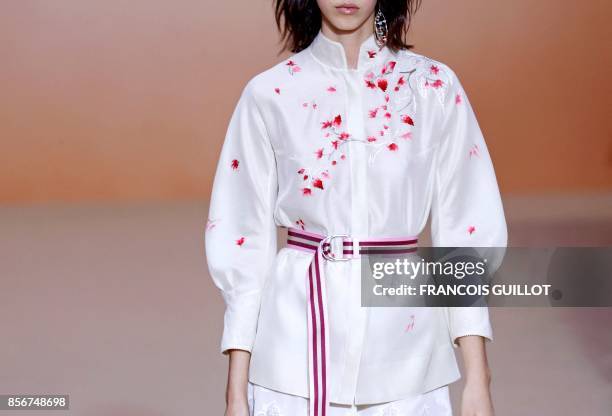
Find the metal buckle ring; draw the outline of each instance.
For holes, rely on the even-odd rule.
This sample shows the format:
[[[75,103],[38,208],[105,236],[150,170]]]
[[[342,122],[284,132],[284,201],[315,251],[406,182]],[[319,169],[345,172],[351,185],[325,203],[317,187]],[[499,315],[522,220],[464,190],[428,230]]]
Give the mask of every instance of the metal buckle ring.
[[[330,254],[324,249],[324,245],[328,244],[330,249],[329,251],[331,254],[332,244],[333,239],[338,238],[348,239],[350,236],[343,234],[337,234],[331,235],[326,237],[320,241],[320,248],[323,258],[330,261],[347,261],[351,258],[343,256],[344,248],[344,244],[342,244],[341,251],[342,257],[336,257]]]

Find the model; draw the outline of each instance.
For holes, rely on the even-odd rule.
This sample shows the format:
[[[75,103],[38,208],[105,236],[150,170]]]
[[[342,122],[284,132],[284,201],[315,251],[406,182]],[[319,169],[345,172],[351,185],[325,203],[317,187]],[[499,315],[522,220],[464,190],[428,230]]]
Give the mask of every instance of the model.
[[[401,254],[413,250],[430,214],[432,245],[444,247],[504,247],[507,239],[505,219],[491,159],[470,103],[456,74],[447,65],[411,51],[404,39],[417,1],[334,0],[276,0],[276,19],[292,56],[252,78],[245,87],[230,120],[214,182],[206,234],[206,255],[212,278],[221,291],[226,304],[221,351],[230,356],[226,416],[451,415],[448,385],[460,377],[453,348],[459,347],[464,359],[466,381],[462,397],[461,416],[493,415],[484,342],[493,338],[487,308],[364,308],[360,302],[361,263],[358,258],[374,248],[388,245]],[[288,241],[280,247],[277,242],[277,227],[288,227]]]

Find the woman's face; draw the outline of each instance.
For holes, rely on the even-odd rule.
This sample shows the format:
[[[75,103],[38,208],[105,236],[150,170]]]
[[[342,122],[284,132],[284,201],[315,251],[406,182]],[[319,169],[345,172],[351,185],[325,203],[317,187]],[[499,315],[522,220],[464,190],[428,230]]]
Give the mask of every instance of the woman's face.
[[[325,20],[335,29],[339,31],[353,31],[360,27],[373,15],[377,0],[317,0],[317,3]]]

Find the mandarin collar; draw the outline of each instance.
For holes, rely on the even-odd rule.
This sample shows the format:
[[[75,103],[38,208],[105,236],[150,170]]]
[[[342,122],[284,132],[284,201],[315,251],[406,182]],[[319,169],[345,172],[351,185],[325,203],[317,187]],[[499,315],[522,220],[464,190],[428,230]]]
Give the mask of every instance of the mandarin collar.
[[[382,58],[392,53],[387,46],[379,47],[376,41],[375,35],[373,33],[363,41],[360,47],[357,65],[356,69],[349,68],[348,65],[344,48],[342,44],[327,37],[320,30],[308,48],[307,48],[317,61],[318,60],[322,64],[337,70],[352,71],[361,71],[371,66]]]

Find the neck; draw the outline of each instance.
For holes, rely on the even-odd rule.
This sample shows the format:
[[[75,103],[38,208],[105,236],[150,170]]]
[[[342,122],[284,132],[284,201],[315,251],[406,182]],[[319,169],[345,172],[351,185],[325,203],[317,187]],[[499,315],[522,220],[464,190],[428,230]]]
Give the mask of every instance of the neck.
[[[340,43],[343,47],[348,67],[352,69],[357,69],[360,47],[365,40],[373,33],[374,16],[373,14],[357,28],[349,31],[336,28],[325,18],[322,19],[321,32],[330,39]]]

